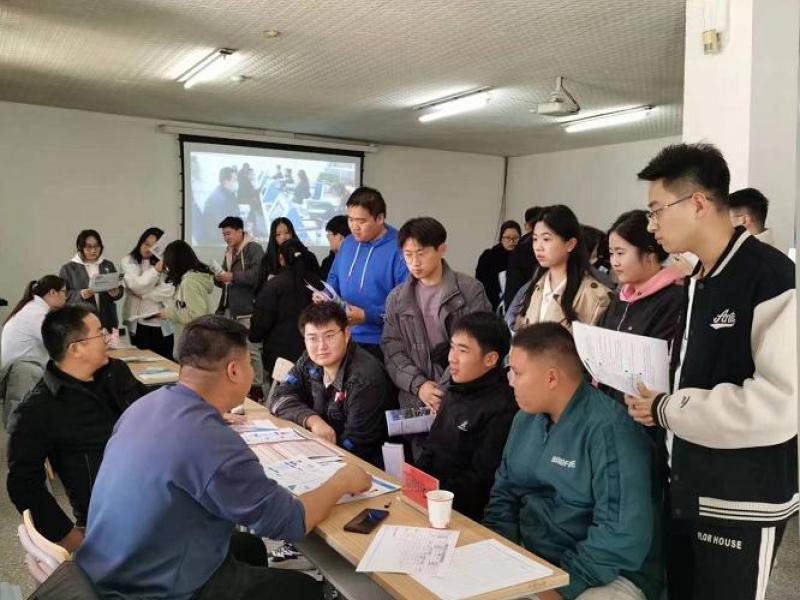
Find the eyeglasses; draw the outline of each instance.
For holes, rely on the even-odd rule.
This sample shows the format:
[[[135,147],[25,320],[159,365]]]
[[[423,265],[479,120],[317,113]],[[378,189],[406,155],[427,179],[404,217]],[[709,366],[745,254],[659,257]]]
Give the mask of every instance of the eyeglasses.
[[[92,250],[99,250],[103,247],[102,246],[94,244],[86,244],[83,248],[83,250],[87,250],[91,251]]]
[[[304,340],[307,346],[318,347],[322,341],[327,345],[332,344],[339,334],[343,332],[343,329],[338,329],[340,330],[327,332],[321,336],[310,334],[304,336]]]
[[[666,205],[658,209],[651,211],[647,212],[647,217],[650,222],[658,223],[664,211],[669,207],[674,206],[691,198],[695,194],[693,193],[681,198],[676,201]]]
[[[511,242],[518,242],[520,238],[519,236],[502,236],[500,241]]]
[[[78,343],[95,339],[102,338],[106,339],[110,337],[110,334],[104,327],[98,335],[97,335],[79,339],[74,341],[70,344]]]

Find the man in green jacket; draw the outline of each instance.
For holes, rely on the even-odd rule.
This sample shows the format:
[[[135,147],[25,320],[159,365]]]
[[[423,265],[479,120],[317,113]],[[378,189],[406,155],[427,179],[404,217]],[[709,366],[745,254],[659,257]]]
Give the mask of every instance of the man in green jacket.
[[[659,600],[663,579],[663,566],[656,528],[657,511],[651,492],[651,452],[646,433],[629,417],[622,406],[585,382],[581,363],[570,333],[557,323],[539,323],[521,331],[513,338],[510,356],[511,382],[520,411],[514,419],[485,514],[485,525],[570,573],[570,585],[538,594],[540,600]]]

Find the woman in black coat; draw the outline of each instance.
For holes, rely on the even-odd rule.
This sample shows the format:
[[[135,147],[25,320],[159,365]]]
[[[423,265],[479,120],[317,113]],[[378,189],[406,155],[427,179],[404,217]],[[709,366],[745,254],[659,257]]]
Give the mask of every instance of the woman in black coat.
[[[501,227],[499,243],[483,252],[479,258],[475,276],[483,285],[487,296],[495,313],[502,301],[503,287],[509,259],[512,251],[519,242],[521,235],[521,228],[516,221],[510,220],[503,223]],[[501,273],[504,277],[501,283]]]
[[[295,363],[305,350],[303,339],[297,326],[300,313],[311,301],[311,291],[306,288],[306,282],[317,288],[322,288],[317,272],[309,271],[305,255],[308,251],[298,239],[288,239],[277,247],[277,251],[280,268],[275,276],[263,282],[256,295],[249,333],[250,342],[264,342],[262,355],[265,374],[270,375],[278,356]]]

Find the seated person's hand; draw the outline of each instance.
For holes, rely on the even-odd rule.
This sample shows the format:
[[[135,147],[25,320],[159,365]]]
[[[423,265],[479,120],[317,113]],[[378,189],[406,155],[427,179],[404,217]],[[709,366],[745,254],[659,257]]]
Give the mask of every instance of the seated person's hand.
[[[444,391],[439,388],[435,382],[431,381],[428,381],[419,388],[418,396],[422,402],[434,412],[438,412],[441,406]]]
[[[636,421],[641,424],[647,426],[656,426],[652,416],[652,406],[657,394],[651,391],[643,384],[639,382],[639,397],[635,396],[625,395],[625,401],[628,408],[629,415]]]
[[[231,283],[233,280],[233,274],[227,271],[223,271],[215,276],[216,280],[223,283]]]
[[[313,415],[306,420],[305,427],[316,435],[333,444],[336,444],[336,433],[322,418],[317,415]]]
[[[223,418],[226,423],[230,425],[237,424],[243,424],[247,422],[247,417],[243,414],[237,414],[229,412],[223,414]]]
[[[365,311],[359,307],[348,304],[346,309],[346,313],[348,318],[348,326],[355,326],[364,323],[366,319]]]
[[[81,290],[80,294],[83,299],[88,299],[93,297],[95,293],[92,289],[88,288]]]
[[[372,484],[372,478],[360,467],[348,464],[336,472],[335,477],[341,478],[347,494],[357,494],[365,492],[371,488]]]

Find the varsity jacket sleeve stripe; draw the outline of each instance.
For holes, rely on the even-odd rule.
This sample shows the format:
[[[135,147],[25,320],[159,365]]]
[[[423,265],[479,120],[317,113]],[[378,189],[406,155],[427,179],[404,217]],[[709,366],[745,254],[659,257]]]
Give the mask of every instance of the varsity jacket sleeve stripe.
[[[719,384],[710,389],[686,388],[657,398],[652,413],[657,424],[672,431],[681,438],[695,444],[718,449],[732,449],[778,445],[797,435],[796,309],[796,289],[788,289],[781,294],[759,304],[754,308],[751,340],[755,370],[753,377],[744,381],[742,386],[726,383]]]

